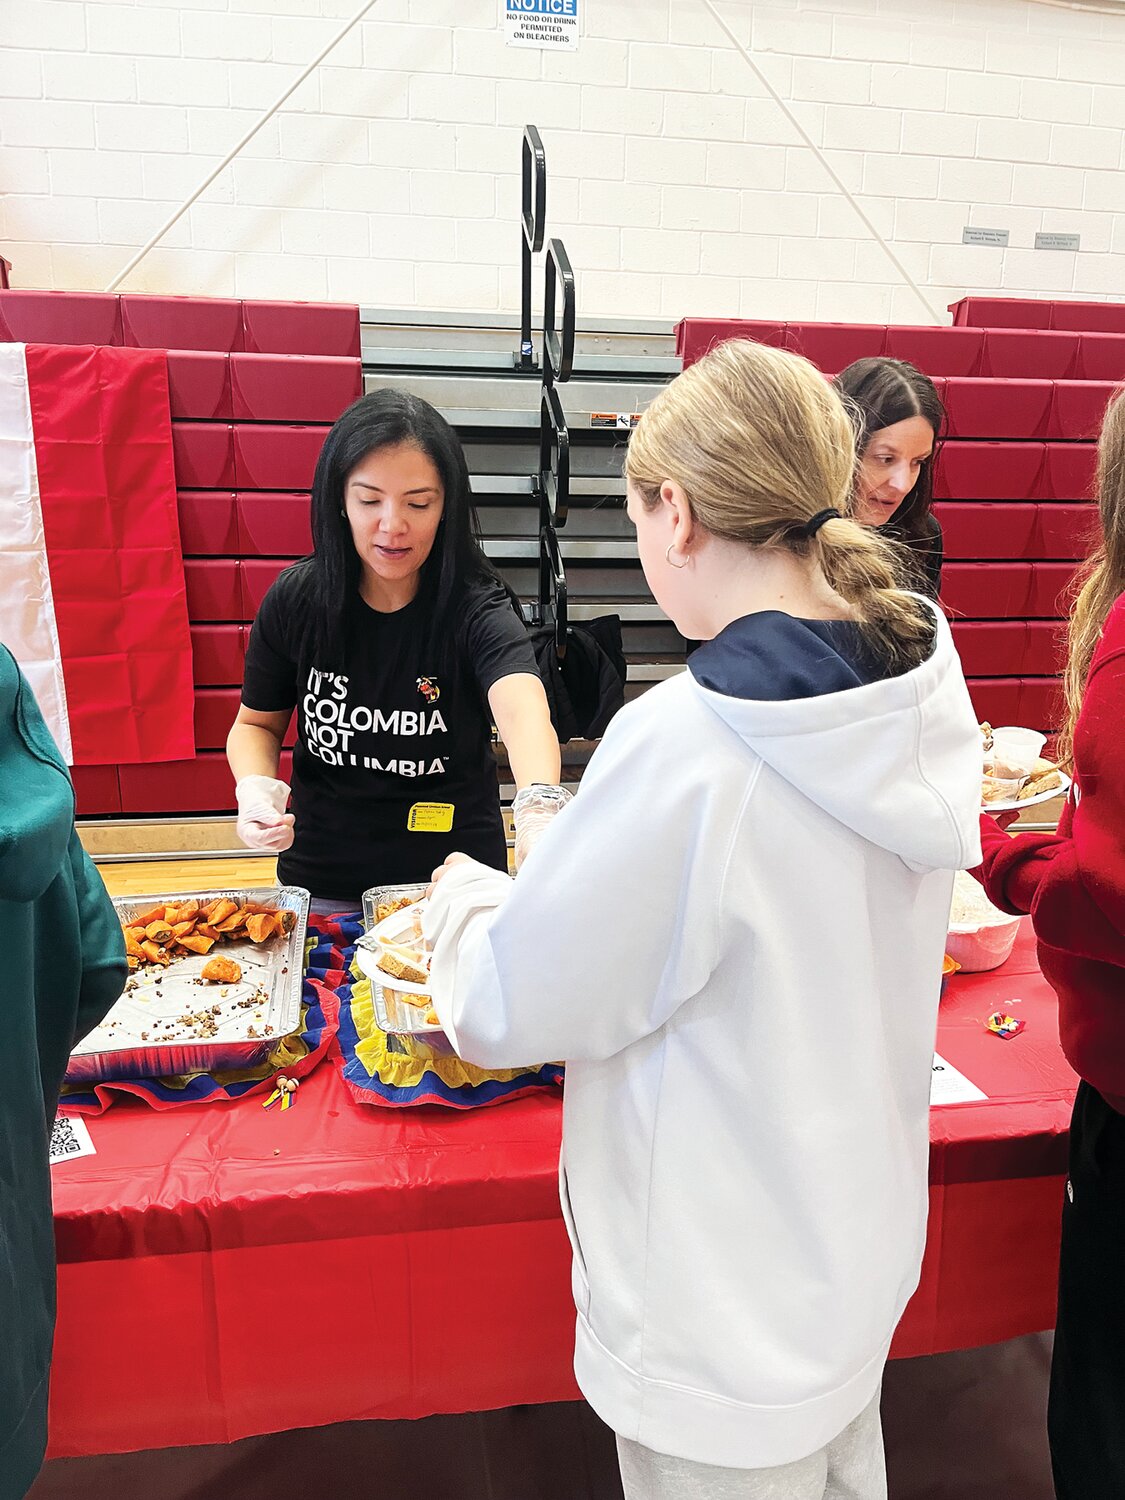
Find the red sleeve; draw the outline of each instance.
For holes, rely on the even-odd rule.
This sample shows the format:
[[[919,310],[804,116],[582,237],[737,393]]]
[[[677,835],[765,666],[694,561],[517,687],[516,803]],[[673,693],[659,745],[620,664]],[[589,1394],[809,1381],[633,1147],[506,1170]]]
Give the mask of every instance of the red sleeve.
[[[1001,910],[1014,914],[1025,914],[1031,911],[1041,880],[1070,839],[1064,835],[1034,834],[1009,835],[987,814],[981,814],[980,831],[983,856],[981,865],[971,872],[983,885],[990,901]]]
[[[988,817],[982,817],[983,860],[978,875],[994,903],[1007,911],[1033,913],[1037,937],[1051,946],[1088,957],[1119,962],[1125,931],[1125,649],[1117,649],[1096,662],[1088,683],[1075,736],[1075,757],[1081,791],[1068,834],[1007,836]]]

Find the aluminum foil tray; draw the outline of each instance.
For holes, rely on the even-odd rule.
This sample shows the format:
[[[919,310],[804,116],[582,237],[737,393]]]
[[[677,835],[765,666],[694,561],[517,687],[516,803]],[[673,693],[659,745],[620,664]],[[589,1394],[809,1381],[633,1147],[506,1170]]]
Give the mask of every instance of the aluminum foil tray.
[[[66,1082],[77,1083],[249,1068],[261,1065],[278,1039],[299,1030],[306,930],[310,898],[306,889],[266,887],[177,893],[114,899],[117,916],[126,924],[138,914],[165,903],[209,902],[221,897],[290,909],[297,915],[294,927],[286,938],[275,937],[258,946],[246,938],[215,946],[210,955],[187,954],[165,968],[146,966],[131,973],[129,986],[103,1021],[73,1050],[66,1074]],[[208,957],[220,955],[234,959],[242,969],[242,979],[236,986],[196,983]],[[197,1027],[178,1020],[218,1005],[216,1034],[200,1037]]]
[[[382,1031],[391,1035],[409,1036],[424,1039],[440,1046],[445,1039],[440,1025],[426,1022],[425,1017],[430,1006],[419,1007],[408,1004],[401,993],[387,988],[371,980],[373,1010],[376,1023]],[[378,907],[382,904],[396,902],[404,898],[414,901],[420,899],[428,888],[424,885],[380,885],[363,892],[363,916],[365,928],[369,930],[376,924]]]

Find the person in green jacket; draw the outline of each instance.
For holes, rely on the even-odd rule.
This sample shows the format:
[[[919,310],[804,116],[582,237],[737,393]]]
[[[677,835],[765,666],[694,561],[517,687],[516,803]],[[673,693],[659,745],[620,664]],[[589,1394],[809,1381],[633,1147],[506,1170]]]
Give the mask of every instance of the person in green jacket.
[[[74,794],[67,768],[46,727],[29,686],[9,652],[0,645],[0,1008],[0,1333],[0,1500],[21,1500],[39,1472],[46,1445],[48,1384],[55,1314],[55,1257],[48,1146],[61,1085],[71,1047],[103,1018],[123,989],[127,972],[122,933],[112,904],[76,833]]]

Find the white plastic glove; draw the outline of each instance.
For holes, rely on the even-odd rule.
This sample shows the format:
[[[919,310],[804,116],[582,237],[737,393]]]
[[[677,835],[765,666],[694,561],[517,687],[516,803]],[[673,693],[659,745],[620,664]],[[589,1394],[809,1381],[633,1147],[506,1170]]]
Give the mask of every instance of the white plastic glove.
[[[285,811],[291,790],[288,784],[278,779],[256,774],[243,777],[236,784],[238,815],[236,830],[239,837],[248,847],[279,852],[289,848],[293,842],[295,817]]]
[[[515,841],[515,869],[518,871],[531,849],[541,836],[548,824],[565,805],[573,800],[571,793],[561,786],[535,783],[517,791],[512,806]]]

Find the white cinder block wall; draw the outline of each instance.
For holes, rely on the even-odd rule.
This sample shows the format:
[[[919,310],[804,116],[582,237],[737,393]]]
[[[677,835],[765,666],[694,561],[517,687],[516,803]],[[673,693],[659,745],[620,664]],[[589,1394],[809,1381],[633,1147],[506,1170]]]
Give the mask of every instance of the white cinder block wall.
[[[123,290],[347,300],[388,307],[491,311],[518,307],[519,141],[525,122],[539,125],[549,154],[549,232],[563,237],[579,276],[579,312],[640,316],[709,314],[929,321],[924,309],[699,0],[580,0],[583,34],[577,53],[541,53],[504,47],[497,0],[382,0],[131,275]],[[721,11],[939,310],[967,291],[1120,297],[1125,291],[1125,16],[1092,14],[1021,0],[720,0]],[[359,0],[1,0],[0,30],[0,251],[14,262],[16,286],[101,289],[355,9]],[[1009,249],[962,246],[964,224],[1009,230]],[[1079,232],[1080,253],[1033,250],[1037,229]]]

